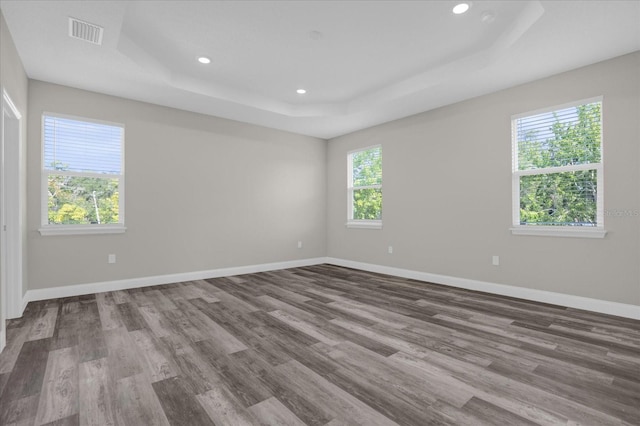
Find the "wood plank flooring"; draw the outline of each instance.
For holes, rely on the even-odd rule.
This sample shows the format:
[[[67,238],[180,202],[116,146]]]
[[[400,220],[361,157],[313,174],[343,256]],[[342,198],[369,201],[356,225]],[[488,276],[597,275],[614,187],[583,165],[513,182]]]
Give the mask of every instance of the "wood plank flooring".
[[[325,265],[277,271],[29,303],[23,317],[8,322],[8,345],[0,356],[0,425],[328,425],[640,425],[640,322],[631,320]]]

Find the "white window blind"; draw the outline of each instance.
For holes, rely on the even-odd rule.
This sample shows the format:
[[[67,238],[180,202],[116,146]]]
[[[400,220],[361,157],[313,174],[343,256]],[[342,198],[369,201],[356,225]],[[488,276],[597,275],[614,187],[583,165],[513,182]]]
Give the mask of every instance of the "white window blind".
[[[513,145],[513,220],[516,227],[532,226],[549,227],[603,227],[602,124],[602,99],[592,99],[547,110],[513,117],[512,123]]]
[[[118,175],[122,173],[122,146],[124,129],[120,126],[108,125],[52,116],[44,116],[44,166],[49,170],[58,170],[62,169],[68,171]]]
[[[43,226],[94,226],[124,224],[124,126],[117,124],[100,122],[93,120],[49,114],[44,114],[43,119],[43,150],[42,154],[43,164]]]

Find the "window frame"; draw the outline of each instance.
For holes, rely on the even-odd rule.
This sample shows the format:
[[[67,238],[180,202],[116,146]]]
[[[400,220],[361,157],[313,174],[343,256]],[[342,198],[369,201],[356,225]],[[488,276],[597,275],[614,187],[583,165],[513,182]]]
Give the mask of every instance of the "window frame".
[[[512,181],[512,226],[510,230],[513,235],[523,235],[589,238],[604,238],[607,232],[604,227],[604,140],[603,136],[604,130],[604,107],[603,96],[598,96],[517,114],[511,116]],[[597,102],[601,103],[600,123],[600,162],[576,165],[549,167],[540,169],[518,170],[518,154],[517,121],[523,118]],[[551,226],[537,225],[520,225],[520,177],[527,176],[594,170],[597,175],[596,216],[596,226],[590,227],[555,225]]]
[[[125,219],[125,128],[124,123],[119,123],[85,117],[55,113],[44,111],[41,117],[41,145],[40,149],[41,163],[41,225],[38,231],[42,236],[63,235],[113,234],[126,232]],[[120,150],[121,174],[110,174],[87,172],[60,171],[47,169],[45,163],[45,117],[60,118],[96,124],[118,127],[122,129],[122,136]],[[107,179],[118,179],[118,222],[107,224],[48,224],[48,178],[50,174]]]
[[[381,213],[381,219],[354,219],[353,216],[354,210],[353,206],[354,200],[354,191],[357,189],[380,189],[382,192],[382,183],[379,185],[355,186],[353,184],[353,155],[357,153],[374,149],[379,148],[381,157],[382,157],[382,144],[378,144],[352,150],[347,152],[347,218],[346,227],[349,228],[374,229],[382,229],[382,210]]]

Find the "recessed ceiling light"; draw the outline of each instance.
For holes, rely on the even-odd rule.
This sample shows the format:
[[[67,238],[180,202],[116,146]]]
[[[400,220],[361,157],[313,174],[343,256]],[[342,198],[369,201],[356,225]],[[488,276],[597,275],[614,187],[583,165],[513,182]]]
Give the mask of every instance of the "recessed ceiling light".
[[[469,5],[468,3],[460,3],[455,6],[454,7],[452,10],[454,14],[462,14],[468,11],[470,6]]]
[[[307,91],[304,89],[297,89],[296,91],[297,93],[303,95],[301,94],[306,94]]]
[[[201,57],[198,57],[198,61],[203,64],[209,64],[211,61],[211,59],[207,57],[203,56],[199,56]]]

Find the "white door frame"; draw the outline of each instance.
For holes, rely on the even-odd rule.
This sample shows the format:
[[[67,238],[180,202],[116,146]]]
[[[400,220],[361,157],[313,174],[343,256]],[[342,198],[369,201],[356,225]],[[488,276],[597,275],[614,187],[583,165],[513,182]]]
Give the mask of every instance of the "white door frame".
[[[0,261],[1,265],[0,282],[0,299],[3,304],[1,317],[2,323],[0,327],[0,348],[6,338],[5,322],[6,318],[16,318],[22,316],[22,302],[23,284],[22,269],[23,263],[22,248],[22,206],[20,176],[22,157],[20,138],[22,116],[6,91],[3,87],[0,127],[0,171],[1,175],[0,180],[1,189],[0,202]]]

